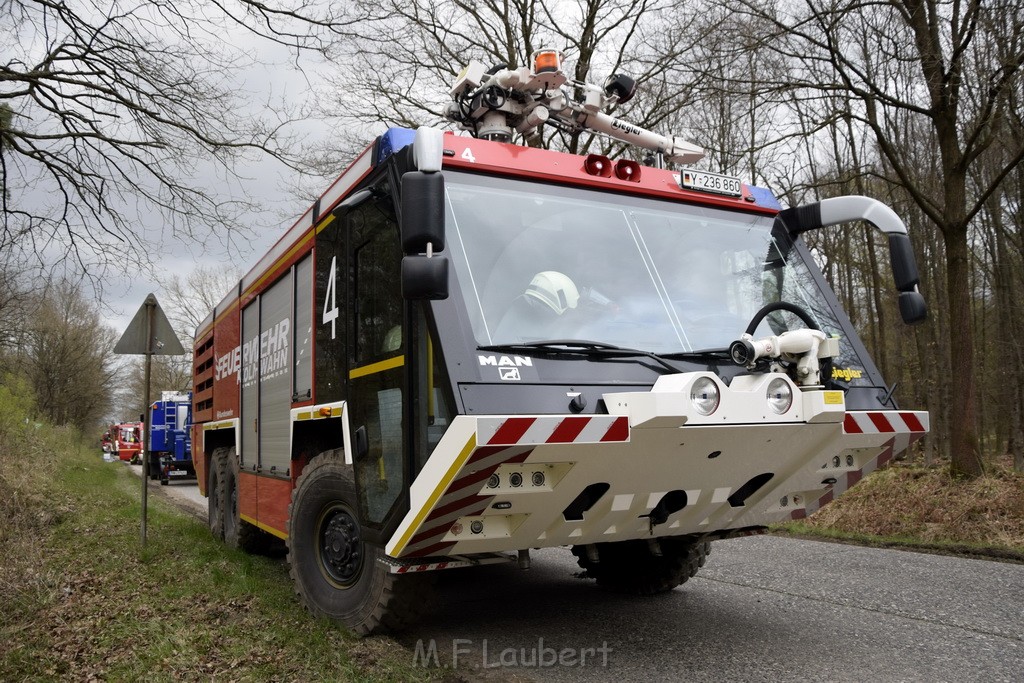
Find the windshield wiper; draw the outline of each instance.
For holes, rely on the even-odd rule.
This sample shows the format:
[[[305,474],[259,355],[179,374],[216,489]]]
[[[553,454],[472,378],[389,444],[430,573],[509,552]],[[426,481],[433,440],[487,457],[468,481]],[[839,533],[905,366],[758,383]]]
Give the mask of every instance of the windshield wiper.
[[[510,352],[523,351],[555,353],[568,353],[579,354],[591,357],[624,357],[641,356],[649,358],[673,373],[677,373],[681,370],[670,363],[663,357],[649,351],[634,349],[596,341],[573,339],[548,340],[499,345],[481,346],[479,350]]]
[[[478,347],[482,350],[531,349],[574,350],[607,349],[626,350],[618,346],[602,342],[578,339],[561,339],[557,340],[551,340],[529,341]]]
[[[731,362],[731,357],[728,349],[703,349],[694,351],[670,353],[661,355],[665,358],[673,360],[681,360],[707,362],[712,362],[725,360]]]

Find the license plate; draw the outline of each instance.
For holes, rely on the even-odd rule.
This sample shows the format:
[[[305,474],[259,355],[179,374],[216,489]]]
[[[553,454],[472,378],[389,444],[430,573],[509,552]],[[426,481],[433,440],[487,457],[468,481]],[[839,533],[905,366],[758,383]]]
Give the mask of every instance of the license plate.
[[[185,470],[172,470],[168,472],[169,477],[170,476],[187,476],[189,473]]]
[[[700,171],[687,170],[683,169],[680,174],[680,186],[687,189],[738,197],[742,195],[740,178]]]

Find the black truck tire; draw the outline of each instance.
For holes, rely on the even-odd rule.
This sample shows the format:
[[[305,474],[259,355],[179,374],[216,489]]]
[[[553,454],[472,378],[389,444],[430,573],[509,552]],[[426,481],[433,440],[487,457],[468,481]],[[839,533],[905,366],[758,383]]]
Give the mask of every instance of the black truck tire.
[[[616,592],[637,595],[653,595],[669,591],[682,584],[695,575],[705,563],[710,550],[710,543],[701,541],[695,542],[687,539],[668,537],[657,539],[661,552],[660,556],[654,553],[646,540],[636,540],[597,544],[598,562],[592,562],[585,546],[574,546],[572,550],[580,567],[584,569],[586,577],[596,579],[598,586]]]
[[[234,446],[227,451],[223,486],[225,493],[224,508],[223,537],[226,544],[230,547],[240,549],[250,553],[259,553],[265,550],[270,540],[267,534],[254,525],[241,518],[239,508],[239,494],[238,485],[240,469],[240,464]]]
[[[341,449],[320,454],[305,467],[296,484],[289,509],[288,560],[297,595],[312,614],[339,622],[361,636],[388,630],[398,631],[417,619],[428,605],[432,580],[430,575],[401,575],[393,573],[380,561],[384,554],[382,547],[363,541],[353,468],[345,464]]]
[[[225,471],[227,459],[227,448],[216,448],[211,455],[206,476],[207,485],[206,492],[208,500],[208,525],[213,536],[219,540],[224,540],[224,513],[227,497],[224,488]]]

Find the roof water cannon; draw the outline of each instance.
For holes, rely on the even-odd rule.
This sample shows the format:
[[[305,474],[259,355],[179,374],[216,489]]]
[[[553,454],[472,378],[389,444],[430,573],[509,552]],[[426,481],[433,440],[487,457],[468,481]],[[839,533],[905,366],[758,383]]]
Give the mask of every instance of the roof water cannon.
[[[525,138],[533,137],[545,123],[568,133],[591,131],[653,152],[672,162],[693,163],[703,158],[705,150],[680,137],[660,135],[604,112],[612,106],[626,102],[633,97],[637,86],[633,78],[622,74],[612,74],[602,87],[569,79],[563,69],[564,56],[558,50],[540,50],[531,56],[531,65],[512,69],[502,64],[488,70],[480,62],[472,61],[460,72],[449,92],[453,99],[446,112],[447,117],[478,138],[510,143],[516,133]]]

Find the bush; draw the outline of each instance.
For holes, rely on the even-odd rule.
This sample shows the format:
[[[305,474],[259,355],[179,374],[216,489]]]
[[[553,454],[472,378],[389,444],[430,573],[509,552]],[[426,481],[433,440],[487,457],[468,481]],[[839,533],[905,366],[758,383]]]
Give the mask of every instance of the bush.
[[[7,373],[0,378],[0,455],[8,452],[6,441],[11,438],[16,438],[32,422],[31,417],[35,411],[35,398],[28,382],[22,377]]]

